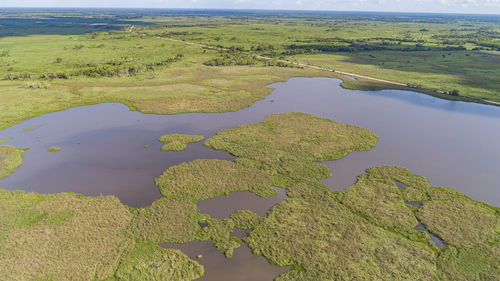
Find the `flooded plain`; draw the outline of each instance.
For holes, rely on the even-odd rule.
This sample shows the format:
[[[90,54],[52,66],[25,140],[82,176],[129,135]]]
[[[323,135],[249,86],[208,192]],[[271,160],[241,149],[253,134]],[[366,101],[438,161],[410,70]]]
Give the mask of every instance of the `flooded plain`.
[[[240,247],[234,250],[233,257],[229,260],[220,252],[213,247],[211,242],[205,242],[196,241],[185,244],[160,244],[161,247],[168,248],[179,249],[192,259],[203,265],[205,270],[204,276],[196,280],[205,281],[220,281],[224,280],[239,281],[254,281],[273,280],[281,274],[289,270],[289,267],[279,267],[270,265],[264,257],[260,256],[255,256],[251,253],[251,249],[246,244],[242,243]]]
[[[322,181],[327,187],[338,191],[346,189],[356,181],[356,177],[371,166],[394,165],[406,167],[412,172],[427,177],[433,186],[446,186],[456,189],[477,200],[500,207],[500,150],[496,147],[500,141],[500,107],[444,100],[414,92],[390,90],[376,91],[359,91],[345,90],[339,86],[340,80],[323,78],[294,78],[286,82],[270,85],[275,89],[269,96],[250,107],[235,112],[202,114],[156,115],[130,111],[125,105],[113,103],[77,107],[32,118],[0,132],[0,139],[11,137],[5,144],[29,149],[25,154],[23,165],[11,175],[0,180],[0,188],[43,193],[74,192],[90,195],[116,195],[124,203],[133,207],[145,207],[162,196],[153,182],[165,169],[183,162],[199,159],[219,159],[234,160],[234,157],[224,152],[211,150],[200,143],[189,144],[186,150],[181,152],[160,152],[161,143],[155,141],[162,135],[174,133],[204,135],[207,139],[219,131],[242,125],[263,121],[269,114],[296,111],[313,114],[337,121],[370,129],[379,137],[379,143],[371,151],[353,152],[341,160],[325,162],[331,169],[333,177]],[[236,250],[232,259],[227,259],[208,242],[194,242],[180,245],[169,244],[163,246],[181,249],[194,260],[200,254],[205,257],[197,261],[204,265],[206,273],[202,280],[271,280],[287,269],[270,266],[264,258],[253,256],[246,245]],[[286,198],[285,190],[278,189],[278,197],[261,198],[247,192],[235,193],[228,196],[198,202],[199,211],[220,218],[227,217],[237,209],[250,209],[263,216],[275,204]],[[47,149],[54,146],[61,147],[61,151],[48,153]],[[237,230],[233,236],[245,236],[244,232]]]
[[[225,196],[213,198],[197,202],[197,206],[201,213],[209,214],[212,217],[222,219],[227,218],[237,210],[249,210],[254,212],[261,217],[265,217],[272,207],[287,198],[286,190],[282,188],[277,188],[277,195],[265,198],[260,197],[250,192],[236,192]]]
[[[44,193],[67,191],[73,191],[87,195],[112,194],[118,196],[124,203],[134,207],[146,206],[160,196],[153,180],[167,168],[183,162],[201,158],[235,159],[226,153],[210,150],[200,143],[190,144],[184,152],[159,152],[161,145],[155,140],[162,135],[173,133],[200,134],[208,138],[218,131],[264,120],[268,114],[295,111],[309,113],[341,122],[366,128],[375,132],[379,138],[377,146],[369,151],[351,153],[343,159],[325,163],[332,169],[333,177],[323,181],[330,189],[343,190],[355,182],[357,176],[370,166],[399,165],[428,178],[432,185],[452,187],[477,200],[500,206],[500,150],[496,147],[500,140],[500,107],[444,100],[414,92],[390,90],[376,91],[354,91],[341,88],[337,79],[319,78],[294,78],[286,82],[269,85],[276,89],[263,100],[256,102],[253,106],[235,112],[203,114],[155,115],[130,111],[125,105],[112,103],[78,107],[33,118],[0,132],[0,138],[13,137],[6,145],[31,148],[26,152],[23,165],[12,175],[0,180],[0,188],[12,190],[19,189]],[[63,149],[58,152],[47,152],[50,146],[59,146]]]

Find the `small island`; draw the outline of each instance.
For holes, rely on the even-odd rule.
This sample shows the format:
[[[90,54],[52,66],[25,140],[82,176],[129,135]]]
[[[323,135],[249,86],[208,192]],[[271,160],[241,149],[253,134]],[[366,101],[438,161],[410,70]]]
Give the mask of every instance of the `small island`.
[[[200,135],[175,134],[168,134],[170,135],[165,135],[159,138],[158,141],[161,142],[166,143],[166,144],[162,146],[161,151],[182,151],[187,148],[187,144],[190,143],[200,142],[200,141],[204,140],[204,137]]]

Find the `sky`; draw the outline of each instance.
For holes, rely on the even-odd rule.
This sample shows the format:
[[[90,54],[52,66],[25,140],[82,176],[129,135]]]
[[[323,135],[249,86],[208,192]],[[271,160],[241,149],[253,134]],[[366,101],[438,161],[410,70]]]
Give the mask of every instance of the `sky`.
[[[0,0],[0,7],[94,7],[147,8],[190,8],[203,9],[207,8],[212,9],[255,9],[320,10],[355,11],[423,12],[448,13],[477,13],[500,14],[500,0]]]

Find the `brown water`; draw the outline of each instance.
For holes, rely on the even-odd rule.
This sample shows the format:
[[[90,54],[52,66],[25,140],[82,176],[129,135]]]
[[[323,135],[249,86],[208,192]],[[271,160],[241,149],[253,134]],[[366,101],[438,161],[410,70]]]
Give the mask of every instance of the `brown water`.
[[[233,257],[229,260],[220,252],[213,247],[212,242],[205,242],[196,241],[185,244],[178,244],[172,243],[159,245],[165,248],[179,249],[187,255],[187,256],[203,265],[205,270],[203,277],[196,280],[205,281],[223,281],[227,280],[234,281],[254,281],[273,280],[281,274],[289,270],[289,267],[279,267],[270,265],[264,257],[260,256],[254,256],[248,246],[243,243],[239,248],[234,250]],[[202,255],[202,259],[198,259],[198,255]]]
[[[342,190],[355,182],[357,176],[370,166],[389,165],[403,166],[430,179],[432,185],[453,187],[477,200],[500,206],[500,150],[497,146],[500,141],[500,107],[444,100],[413,92],[389,90],[379,91],[357,91],[345,90],[339,86],[339,80],[323,78],[294,78],[287,82],[270,85],[276,88],[266,99],[257,102],[251,107],[234,112],[214,114],[153,115],[130,111],[122,104],[106,104],[78,107],[33,118],[0,132],[0,138],[11,136],[12,140],[5,144],[31,148],[26,154],[23,165],[12,175],[0,181],[0,189],[20,189],[45,193],[65,191],[72,191],[89,195],[114,194],[127,204],[135,207],[148,205],[160,195],[152,180],[165,169],[182,162],[200,158],[234,159],[227,154],[203,147],[201,143],[190,144],[185,152],[159,152],[160,143],[154,141],[161,135],[171,133],[201,134],[210,137],[218,131],[264,120],[267,114],[294,111],[305,112],[370,129],[379,136],[379,143],[373,150],[362,152],[355,152],[340,160],[327,162],[334,176],[323,182],[331,189]],[[63,147],[60,152],[46,152],[51,145]],[[142,147],[147,144],[152,146],[147,149]],[[27,128],[33,128],[28,132],[23,131]]]
[[[112,194],[118,196],[124,203],[134,207],[147,206],[161,196],[153,180],[169,167],[194,159],[211,158],[234,160],[233,156],[206,148],[200,143],[189,144],[184,152],[160,152],[161,143],[155,141],[161,135],[173,133],[198,134],[210,137],[218,131],[264,120],[271,113],[299,111],[370,129],[379,136],[379,144],[368,152],[355,152],[340,160],[325,163],[332,169],[333,177],[323,181],[330,189],[343,190],[355,182],[357,176],[370,166],[391,165],[403,166],[430,179],[432,185],[453,187],[477,200],[500,206],[500,148],[500,107],[442,100],[414,92],[388,90],[371,92],[345,90],[339,86],[339,80],[322,78],[296,78],[284,83],[272,84],[276,89],[265,99],[257,102],[251,107],[234,112],[214,114],[153,115],[130,111],[125,105],[112,103],[78,107],[33,118],[0,132],[0,139],[11,136],[12,140],[4,144],[32,148],[26,152],[23,165],[12,175],[0,180],[0,188],[12,190],[18,189],[43,193],[70,191],[89,195]],[[271,280],[287,269],[272,266],[262,257],[254,257],[246,245],[236,251],[232,259],[227,259],[212,247],[211,242],[193,242],[186,244],[167,246],[179,248],[194,259],[199,253],[205,257],[199,261],[205,265],[206,273],[202,280]],[[202,212],[221,218],[226,217],[237,209],[249,209],[263,215],[275,204],[285,198],[284,190],[280,190],[279,197],[261,198],[245,192],[199,202],[198,206]],[[47,152],[50,146],[61,146],[60,152]],[[244,237],[247,233],[237,229],[233,236]],[[151,145],[147,150],[143,145]]]

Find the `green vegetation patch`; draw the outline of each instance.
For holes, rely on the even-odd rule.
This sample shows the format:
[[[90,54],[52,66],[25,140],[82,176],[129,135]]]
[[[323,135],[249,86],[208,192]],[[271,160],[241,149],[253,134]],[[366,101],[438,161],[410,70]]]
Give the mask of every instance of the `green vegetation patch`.
[[[258,222],[246,240],[255,253],[264,255],[270,262],[281,266],[290,265],[292,270],[280,276],[278,280],[325,280],[333,276],[346,280],[496,280],[500,270],[500,244],[497,235],[500,228],[500,213],[498,209],[475,201],[451,189],[430,187],[427,180],[400,167],[374,167],[367,170],[367,174],[359,176],[357,183],[341,193],[328,190],[321,184],[307,180],[288,179],[287,192],[290,198],[276,205],[267,217]],[[406,205],[404,199],[406,192],[413,188],[419,191],[426,199],[422,207]],[[432,234],[436,234],[445,241],[447,246],[443,249],[437,248],[431,241],[428,233],[413,229],[420,220]],[[404,189],[399,189],[393,181],[396,179],[409,185]]]
[[[114,274],[121,254],[127,249],[132,241],[127,235],[127,227],[133,217],[128,208],[121,204],[117,198],[109,196],[104,196],[95,198],[78,196],[74,194],[66,193],[51,195],[43,195],[20,192],[0,191],[1,210],[0,215],[1,230],[0,241],[0,280],[33,280],[47,278],[55,280],[87,280],[102,279]]]
[[[65,109],[69,107],[107,102],[122,102],[137,111],[160,114],[173,114],[189,112],[219,112],[234,111],[251,105],[271,92],[266,86],[274,82],[285,81],[292,77],[301,76],[335,76],[334,74],[312,69],[280,68],[265,66],[237,66],[211,67],[202,63],[213,58],[217,51],[147,36],[122,31],[116,31],[72,36],[52,35],[38,35],[27,37],[16,37],[0,38],[0,44],[10,55],[1,58],[0,77],[0,92],[2,97],[0,105],[0,129],[6,128],[25,119],[49,112]],[[35,80],[51,82],[48,89],[31,89],[25,87],[26,81]],[[164,25],[160,25],[158,30],[164,30]]]
[[[170,135],[165,135],[159,138],[158,141],[168,143],[176,141],[187,143],[191,143],[203,141],[204,137],[200,135],[196,135],[176,134],[168,134]]]
[[[189,143],[193,143],[203,141],[204,137],[200,135],[195,135],[175,134],[171,134],[169,135],[165,135],[159,138],[158,141],[161,142],[167,143],[168,144],[162,146],[161,150],[164,151],[181,151],[187,148],[187,144]]]
[[[164,249],[158,246],[154,243],[137,241],[133,249],[128,252],[121,261],[115,275],[117,280],[124,281],[149,280],[175,281],[182,280],[192,280],[200,278],[204,272],[203,266],[192,260],[179,250],[171,249]]]
[[[342,203],[369,220],[375,224],[387,228],[396,228],[411,229],[417,226],[418,222],[411,210],[406,205],[403,197],[398,188],[392,179],[376,168],[370,168],[367,174],[358,176],[357,183],[342,193]]]
[[[427,228],[432,232],[436,234],[447,243],[457,246],[473,246],[494,240],[500,231],[500,209],[491,207],[483,203],[477,202],[454,190],[445,188],[435,188],[431,194],[432,199],[424,204],[417,213],[418,217]]]
[[[152,203],[151,206],[135,210],[135,214],[132,224],[132,230],[139,239],[146,241],[153,241],[159,243],[180,242],[189,242],[198,229],[196,216],[197,210],[195,203],[189,200],[162,198]]]
[[[50,152],[56,152],[61,150],[61,147],[51,147],[47,150]]]
[[[252,230],[245,240],[254,253],[264,255],[273,265],[292,266],[291,270],[280,276],[278,280],[471,280],[494,280],[500,274],[500,210],[473,200],[451,189],[430,187],[428,180],[399,167],[373,167],[359,177],[357,183],[342,192],[333,192],[317,181],[330,175],[328,168],[314,162],[338,159],[355,150],[368,150],[376,144],[378,138],[370,131],[302,113],[272,114],[263,122],[220,132],[205,142],[207,146],[229,152],[239,157],[235,162],[220,160],[197,160],[168,168],[155,182],[165,197],[156,201],[149,207],[137,209],[127,208],[113,196],[87,197],[68,193],[45,195],[0,190],[0,280],[187,280],[202,277],[203,267],[177,250],[162,249],[155,243],[166,242],[212,241],[215,247],[229,258],[242,241],[231,235],[235,227]],[[285,187],[289,198],[276,205],[264,219],[249,211],[237,211],[228,219],[216,219],[198,212],[195,202],[239,191],[249,191],[261,196],[276,195],[273,185]],[[429,233],[412,229],[420,222],[447,243],[442,250],[431,243]],[[187,141],[178,135],[166,141],[181,143]],[[422,207],[405,205],[405,202],[424,201]],[[401,190],[395,180],[405,185]]]
[[[404,200],[408,202],[420,201],[424,201],[429,199],[429,195],[428,195],[431,191],[431,187],[427,179],[419,175],[411,174],[408,170],[401,167],[393,166],[386,166],[382,167],[375,167],[367,169],[367,173],[369,173],[371,177],[383,180],[384,181],[391,180],[394,184],[396,180],[407,186],[403,189],[398,190],[402,193]]]
[[[187,143],[185,143],[177,141],[174,141],[164,145],[161,147],[161,151],[176,151],[176,152],[184,150],[187,148]]]
[[[231,219],[233,222],[235,227],[247,230],[255,228],[263,219],[255,213],[249,210],[239,210],[237,211],[231,215]]]
[[[9,137],[4,137],[6,138],[1,138],[0,140],[0,144],[6,143],[7,142],[11,140],[13,138]]]
[[[329,280],[334,276],[339,279],[346,280],[427,280],[437,279],[436,254],[424,244],[417,243],[396,234],[375,226],[363,218],[357,215],[336,200],[334,194],[325,190],[317,193],[314,199],[296,198],[290,198],[277,205],[263,222],[256,226],[255,230],[251,232],[247,240],[255,254],[262,254],[272,263],[282,266],[291,265],[293,269],[281,276],[278,280]]]
[[[439,256],[440,267],[446,275],[447,280],[460,281],[478,280],[491,281],[498,280],[498,276],[500,276],[500,245],[492,246],[477,245],[473,247],[449,247]]]
[[[367,150],[373,147],[377,142],[377,137],[369,130],[321,118],[313,115],[295,112],[269,115],[264,122],[241,126],[236,128],[220,132],[205,142],[207,146],[219,150],[224,150],[236,156],[267,162],[277,163],[281,161],[293,160],[310,162],[340,159],[352,151]]]
[[[318,180],[325,179],[333,175],[330,172],[329,167],[321,164],[313,164],[305,162],[297,161],[284,161],[280,163],[280,166],[287,175],[294,179],[301,180]]]
[[[22,159],[24,155],[24,150],[15,147],[9,146],[0,146],[0,178],[6,177],[14,172],[14,170],[22,165]]]
[[[235,225],[231,219],[219,219],[207,217],[200,220],[207,225],[200,229],[196,235],[195,239],[202,241],[213,241],[215,248],[223,253],[227,258],[231,258],[233,254],[234,249],[238,248],[241,244],[241,240],[239,238],[230,236],[234,229]]]
[[[247,167],[241,165],[230,161],[210,159],[211,160],[196,160],[188,163],[184,163],[167,169],[161,176],[156,179],[156,183],[163,195],[170,198],[182,198],[196,201],[203,200],[218,196],[226,195],[233,192],[242,191],[249,191],[254,193],[259,196],[268,197],[276,195],[276,191],[272,186],[272,177],[266,173],[255,168]]]

